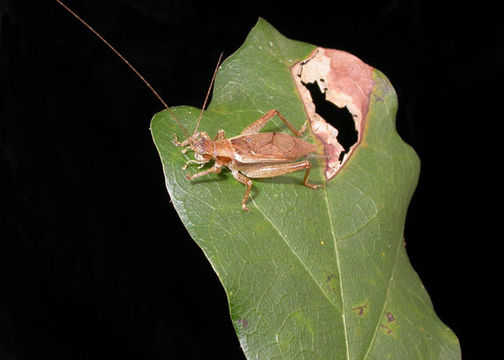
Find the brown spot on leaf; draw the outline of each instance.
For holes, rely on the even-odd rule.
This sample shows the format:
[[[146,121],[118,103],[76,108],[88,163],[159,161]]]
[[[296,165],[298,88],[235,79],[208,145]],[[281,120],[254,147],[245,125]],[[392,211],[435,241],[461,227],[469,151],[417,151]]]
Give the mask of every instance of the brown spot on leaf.
[[[387,326],[382,324],[380,324],[380,328],[388,335],[392,334],[393,330]]]
[[[380,328],[388,335],[394,334],[397,335],[397,331],[399,327],[399,325],[394,315],[390,312],[386,312],[383,314],[384,320],[385,321],[380,324]]]
[[[338,290],[338,277],[333,273],[329,273],[326,277],[326,285],[329,291],[334,292]]]
[[[324,173],[327,180],[332,179],[342,167],[359,144],[361,140],[365,121],[369,107],[369,97],[374,85],[372,78],[373,68],[366,64],[356,57],[343,51],[332,49],[319,48],[311,54],[309,58],[295,64],[291,69],[291,73],[307,113],[313,133],[324,146],[325,166]],[[317,107],[311,94],[310,89],[315,85],[324,96],[324,100],[340,108],[345,108],[350,112],[353,123],[353,131],[357,131],[357,140],[351,145],[347,145],[342,142],[339,133],[341,129],[337,129],[326,121],[317,110]]]
[[[394,322],[395,320],[395,319],[392,313],[390,312],[389,312],[385,313],[385,314],[387,322]]]
[[[367,309],[368,305],[368,303],[365,304],[360,306],[357,306],[351,309],[356,313],[356,314],[360,316],[364,315]]]
[[[237,324],[242,326],[245,330],[248,326],[248,320],[240,318],[240,319],[237,320]]]

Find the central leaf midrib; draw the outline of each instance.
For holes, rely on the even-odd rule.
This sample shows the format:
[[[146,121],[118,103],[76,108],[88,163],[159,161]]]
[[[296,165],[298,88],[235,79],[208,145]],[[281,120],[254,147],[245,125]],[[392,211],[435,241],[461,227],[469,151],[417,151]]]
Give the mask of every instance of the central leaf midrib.
[[[334,248],[337,267],[339,278],[339,284],[340,290],[342,319],[347,359],[350,359],[349,350],[349,345],[347,328],[345,314],[341,268],[337,246],[337,240],[332,221],[328,197],[327,188],[324,188],[324,199],[326,204],[329,223],[329,230],[334,243]],[[291,246],[281,231],[261,209],[256,202],[252,199],[255,206],[264,218],[270,224],[292,253],[298,260],[323,295],[334,308],[338,309],[338,304],[335,303],[316,279],[313,274],[305,263]]]
[[[339,278],[339,284],[341,301],[342,311],[342,318],[344,334],[347,359],[350,359],[349,346],[347,327],[346,321],[345,308],[344,294],[343,289],[343,278],[340,264],[338,247],[337,243],[337,239],[335,234],[334,227],[332,220],[328,195],[327,182],[323,190],[324,190],[324,199],[326,204],[329,223],[330,232],[333,239],[336,262]]]

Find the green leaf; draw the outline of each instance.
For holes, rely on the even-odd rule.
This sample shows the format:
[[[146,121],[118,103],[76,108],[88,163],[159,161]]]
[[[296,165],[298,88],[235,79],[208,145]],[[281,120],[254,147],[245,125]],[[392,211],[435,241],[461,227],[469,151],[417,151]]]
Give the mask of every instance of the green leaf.
[[[172,142],[174,132],[182,140],[185,136],[167,110],[155,115],[151,124],[152,134],[161,158],[170,197],[189,233],[203,251],[221,280],[229,301],[231,317],[245,355],[251,359],[459,359],[460,352],[457,338],[436,316],[428,295],[410,264],[404,246],[403,234],[406,212],[419,175],[419,160],[413,149],[402,141],[395,131],[396,95],[389,81],[378,70],[373,70],[374,83],[362,141],[338,174],[324,184],[323,169],[318,160],[311,160],[314,166],[309,180],[325,186],[315,191],[302,185],[303,172],[267,179],[255,180],[248,204],[250,212],[240,210],[245,186],[235,180],[228,170],[187,182],[181,167],[193,156],[191,152],[184,154]],[[248,125],[273,108],[278,109],[299,129],[307,116],[288,70],[294,63],[308,57],[316,47],[285,38],[264,20],[259,20],[240,49],[223,63],[217,77],[212,101],[201,121],[200,130],[214,137],[219,129],[225,129],[227,137],[236,136]],[[200,111],[190,107],[175,107],[172,112],[192,134]],[[285,125],[276,119],[261,131],[285,131]],[[187,171],[196,172],[196,166],[189,166]]]

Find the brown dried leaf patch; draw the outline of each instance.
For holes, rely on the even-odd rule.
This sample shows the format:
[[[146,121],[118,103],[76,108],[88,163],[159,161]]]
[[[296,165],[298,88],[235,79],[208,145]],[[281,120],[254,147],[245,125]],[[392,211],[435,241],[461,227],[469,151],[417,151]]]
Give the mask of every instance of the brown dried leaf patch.
[[[372,78],[373,68],[363,62],[355,56],[343,51],[319,47],[306,59],[295,64],[291,69],[291,73],[307,113],[313,133],[322,144],[324,149],[324,158],[325,164],[324,173],[327,181],[332,179],[344,165],[361,141],[365,123],[369,108],[369,99],[374,86]],[[316,112],[316,108],[306,84],[312,84],[317,83],[320,90],[325,96],[325,100],[330,102],[340,108],[346,107],[352,116],[358,136],[357,140],[347,151],[338,140],[338,130]]]

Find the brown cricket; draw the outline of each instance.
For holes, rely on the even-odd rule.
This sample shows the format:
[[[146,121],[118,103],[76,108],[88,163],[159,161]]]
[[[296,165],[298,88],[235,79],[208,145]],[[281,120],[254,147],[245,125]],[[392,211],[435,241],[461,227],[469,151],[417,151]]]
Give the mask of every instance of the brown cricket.
[[[320,185],[309,184],[308,179],[312,165],[308,160],[300,161],[296,160],[316,151],[317,146],[300,138],[306,128],[307,120],[299,131],[277,110],[273,109],[248,126],[237,136],[226,139],[224,130],[219,130],[217,134],[212,140],[206,132],[197,132],[220,62],[220,58],[212,78],[194,133],[190,136],[166,103],[138,71],[111,45],[94,29],[63,3],[59,0],[55,0],[89,29],[131,68],[161,102],[185,134],[187,138],[180,142],[175,134],[173,143],[177,146],[185,148],[181,152],[186,153],[188,149],[194,151],[194,160],[188,160],[181,170],[186,170],[189,164],[197,164],[201,167],[213,160],[213,166],[207,169],[184,177],[190,180],[213,173],[220,173],[223,167],[230,169],[234,179],[247,186],[241,205],[243,210],[248,211],[246,204],[252,187],[251,178],[268,178],[275,177],[301,170],[305,170],[303,185],[316,190]],[[273,116],[278,116],[295,136],[280,132],[259,132]]]
[[[223,166],[229,168],[234,178],[247,187],[241,204],[243,210],[248,211],[246,204],[252,187],[251,178],[267,178],[279,176],[306,169],[303,184],[304,185],[316,190],[320,185],[309,184],[308,179],[312,164],[308,160],[295,162],[300,158],[316,151],[316,145],[307,142],[299,137],[306,130],[306,122],[300,130],[296,130],[290,122],[277,110],[273,109],[248,126],[237,136],[226,139],[224,130],[219,130],[215,138],[211,139],[206,132],[197,132],[180,143],[175,135],[174,145],[185,147],[183,153],[188,149],[193,150],[195,159],[187,161],[182,170],[186,169],[188,165],[194,163],[202,165],[214,160],[213,166],[200,172],[185,177],[188,181],[212,173],[220,173]],[[259,132],[274,115],[279,117],[284,123],[296,136],[278,132]]]

